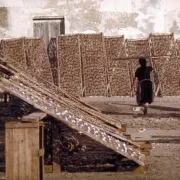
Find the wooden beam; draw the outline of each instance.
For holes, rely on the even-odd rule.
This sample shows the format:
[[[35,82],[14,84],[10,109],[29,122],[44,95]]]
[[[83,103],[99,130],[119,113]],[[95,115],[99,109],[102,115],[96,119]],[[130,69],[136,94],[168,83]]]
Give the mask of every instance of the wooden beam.
[[[43,112],[39,111],[35,111],[37,112],[34,112],[26,116],[23,116],[21,120],[23,122],[37,122],[41,120],[47,116],[47,114]]]
[[[144,141],[153,142],[159,142],[166,141],[164,142],[171,141],[180,141],[180,131],[178,130],[147,130],[143,132],[131,133],[131,140],[135,142],[140,142]]]
[[[35,16],[33,19],[33,21],[40,20],[60,20],[64,19],[64,16]]]
[[[6,129],[14,129],[18,128],[16,129],[25,128],[35,128],[39,127],[39,124],[35,123],[37,122],[32,123],[28,123],[14,122],[10,122],[5,124]]]

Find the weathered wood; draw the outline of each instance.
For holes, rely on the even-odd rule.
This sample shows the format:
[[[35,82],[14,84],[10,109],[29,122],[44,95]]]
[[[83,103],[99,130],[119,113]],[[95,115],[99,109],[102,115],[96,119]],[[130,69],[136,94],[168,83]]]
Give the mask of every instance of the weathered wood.
[[[28,122],[26,121],[31,122],[37,122],[41,120],[47,116],[47,114],[43,112],[39,111],[35,112],[34,112],[26,116],[23,116],[21,119],[22,122]]]
[[[41,87],[39,86],[40,89],[39,90],[44,92],[45,93],[51,94],[51,97],[56,98],[60,98],[60,99],[64,96],[72,102],[74,102],[74,106],[75,105],[79,106],[76,108],[79,108],[94,116],[95,116],[105,122],[112,123],[110,124],[115,125],[119,128],[121,128],[121,123],[118,123],[116,120],[109,116],[103,114],[97,111],[98,110],[94,108],[86,103],[79,100],[79,99],[72,96],[64,91],[65,90],[60,89],[52,84],[47,82],[47,81],[38,77],[35,77],[39,79],[38,80],[36,84],[33,84],[36,82],[31,83],[32,87],[34,85],[35,88],[39,88],[37,87],[37,83],[39,85],[40,83]],[[12,61],[14,60],[6,57],[2,58],[1,56],[0,61],[1,62],[2,60],[2,63]],[[13,68],[10,64],[7,69],[12,73],[12,72],[14,73],[19,70],[14,67]],[[27,70],[25,75],[22,71],[21,74],[28,79],[29,78],[27,75]],[[47,87],[49,88],[51,89],[47,89]],[[0,65],[1,67],[1,63]]]
[[[41,22],[35,22],[33,23],[34,31],[34,37],[39,38],[43,38],[47,47],[49,40],[48,24],[47,22],[43,22],[39,21]]]
[[[64,16],[35,16],[34,18],[33,16],[33,21],[44,20],[60,20],[64,19]]]
[[[108,132],[114,129],[114,128],[107,126],[93,116],[86,113],[78,108],[74,107],[74,102],[72,102],[68,104],[61,99],[57,100],[51,97],[52,93],[44,93],[39,89],[41,86],[34,80],[27,78],[21,74],[16,74],[18,75],[6,81],[3,77],[1,80],[0,86],[9,92],[31,104],[35,107],[44,111],[51,115],[57,119],[65,123],[69,126],[76,129],[81,132],[82,132],[91,138],[97,141],[120,154],[131,159],[140,165],[144,165],[144,155],[141,154],[140,149],[136,147],[130,142],[127,143],[127,139],[124,138],[119,135],[119,137],[114,137],[115,133],[113,130],[110,136]],[[40,87],[38,89],[37,91],[37,87]],[[44,91],[47,91],[44,89],[43,87]],[[32,83],[34,86],[33,88]],[[90,132],[89,130],[90,127]]]
[[[174,130],[146,130],[145,132],[141,132],[133,133],[131,135],[131,140],[136,142],[139,141],[147,141],[151,142],[151,141],[155,142],[159,142],[159,141],[161,142],[162,140],[166,141],[175,140],[179,140],[180,142],[180,131]]]
[[[148,166],[147,165],[145,166],[140,166],[136,168],[133,172],[135,174],[139,174],[144,173],[148,171]]]
[[[37,123],[32,123],[8,122],[5,127],[6,127],[5,137],[6,141],[5,145],[6,151],[6,179],[9,180],[13,179],[14,180],[25,179],[42,180],[43,178],[43,167],[40,163],[39,155],[43,156],[43,147],[40,147],[40,140],[39,136],[41,136],[39,131],[40,129],[40,123],[36,122]]]
[[[49,30],[49,38],[55,38],[62,33],[60,31],[60,25],[61,27],[60,22],[62,21],[53,20],[55,21],[49,21],[48,24],[49,28],[48,26]]]
[[[52,17],[48,16],[40,16],[38,17],[34,17],[33,19],[34,37],[43,37],[45,41],[46,46],[48,46],[49,42],[51,38],[56,38],[58,35],[66,33],[65,32],[65,26],[64,17],[62,16],[59,17],[57,16]]]
[[[61,171],[61,166],[55,162],[53,162],[53,173],[60,173]]]
[[[40,16],[38,17],[34,17],[33,19],[34,33],[34,37],[43,37],[45,41],[46,47],[48,47],[48,54],[51,66],[54,82],[54,84],[58,86],[58,69],[57,54],[56,39],[58,35],[66,33],[65,32],[65,26],[64,17],[60,16]]]
[[[19,128],[17,129],[24,128],[35,128],[39,127],[38,123],[34,122],[32,123],[28,123],[14,122],[10,122],[12,123],[8,123],[4,126],[6,126],[6,128],[11,129]]]
[[[44,172],[47,173],[53,173],[53,165],[44,165]]]

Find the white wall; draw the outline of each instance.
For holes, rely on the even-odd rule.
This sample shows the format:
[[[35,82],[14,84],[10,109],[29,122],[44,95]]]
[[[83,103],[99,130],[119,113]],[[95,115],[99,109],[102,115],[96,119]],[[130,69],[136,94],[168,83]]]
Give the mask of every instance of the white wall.
[[[163,33],[174,32],[177,39],[180,37],[180,0],[0,0],[0,7],[6,7],[7,15],[6,17],[0,13],[0,38],[9,37],[33,36],[32,21],[33,16],[38,15],[61,15],[65,16],[66,33],[89,32],[90,30],[94,32],[102,32],[106,35],[118,35],[125,34],[125,37],[130,38],[142,38],[146,37],[151,33]],[[7,21],[7,26],[2,26],[2,22]]]

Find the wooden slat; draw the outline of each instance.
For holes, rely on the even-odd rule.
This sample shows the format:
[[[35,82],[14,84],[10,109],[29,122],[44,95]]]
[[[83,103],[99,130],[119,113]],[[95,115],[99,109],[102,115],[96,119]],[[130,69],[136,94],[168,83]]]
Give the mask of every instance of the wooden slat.
[[[14,136],[15,141],[12,143],[16,142],[18,147],[17,149],[14,149],[14,153],[16,153],[18,157],[17,160],[15,157],[14,162],[18,164],[18,168],[14,168],[17,172],[17,180],[18,178],[21,179],[25,178],[29,179],[28,174],[26,174],[27,166],[29,162],[27,161],[26,160],[27,155],[26,148],[32,148],[30,147],[26,147],[26,141],[29,139],[26,139],[25,134],[26,130],[25,128],[17,129],[18,128],[12,130],[17,132],[18,136]],[[14,167],[16,167],[15,165]]]
[[[33,16],[33,21],[46,20],[63,20],[64,18],[64,16],[35,16],[34,18]]]
[[[44,169],[45,173],[53,173],[53,165],[44,165],[44,166],[45,171]]]
[[[38,179],[36,180],[39,180],[39,175],[40,177],[39,170],[39,157],[38,153],[39,149],[39,139],[36,137],[39,137],[39,131],[38,131],[34,129],[33,130],[33,131],[28,130],[29,134],[31,134],[31,140],[30,138],[31,146],[31,167],[32,179],[34,180]]]
[[[48,26],[48,22],[36,21],[33,23],[34,35],[34,37],[39,38],[43,38],[47,47],[49,40]]]
[[[47,114],[43,112],[39,111],[40,112],[34,112],[26,116],[23,116],[21,120],[23,122],[27,122],[28,121],[33,122],[37,122],[41,120],[47,116]]]
[[[6,129],[6,133],[5,138],[6,144],[5,148],[6,150],[6,179],[8,180],[13,179],[13,173],[7,173],[9,171],[7,171],[8,169],[11,170],[13,169],[13,165],[12,161],[13,157],[13,134],[11,129]]]
[[[12,168],[13,177],[15,180],[20,178],[19,176],[18,178],[20,171],[19,173],[20,169],[19,158],[20,160],[19,154],[20,156],[19,151],[19,141],[17,140],[20,140],[20,136],[19,131],[18,129],[14,129],[10,132],[13,134],[13,143],[12,141],[13,145],[13,149],[10,150],[13,151],[12,157],[13,169]]]
[[[16,128],[20,129],[21,128],[36,128],[40,126],[38,124],[34,122],[35,123],[23,123],[17,122],[19,123],[13,122],[10,123],[8,123],[5,125],[7,130],[8,129],[14,128],[12,129]]]
[[[28,179],[32,179],[31,168],[32,161],[31,160],[31,155],[32,157],[31,150],[32,152],[31,143],[31,139],[28,137],[32,137],[30,136],[31,130],[32,129],[26,129],[25,132],[25,141],[26,139],[25,143],[26,155],[26,165],[27,163],[26,168],[26,173],[28,178],[26,179],[30,178]]]
[[[48,22],[49,30],[49,38],[50,36],[49,40],[51,38],[55,38],[59,35],[61,34],[60,29],[60,22],[62,21],[53,20],[55,21],[50,21]]]
[[[180,140],[180,131],[176,130],[148,130],[144,132],[142,132],[132,133],[131,136],[131,140],[134,141],[155,141],[157,142],[162,140],[166,141],[173,140]]]

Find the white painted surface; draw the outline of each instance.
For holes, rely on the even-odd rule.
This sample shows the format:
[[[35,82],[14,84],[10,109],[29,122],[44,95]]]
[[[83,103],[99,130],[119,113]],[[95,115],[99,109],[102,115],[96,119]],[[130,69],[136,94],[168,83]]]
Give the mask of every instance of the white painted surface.
[[[33,16],[44,15],[42,16],[61,15],[65,16],[66,34],[76,33],[89,32],[87,31],[96,32],[102,32],[106,35],[119,35],[124,34],[126,38],[142,38],[146,37],[151,33],[163,33],[174,32],[176,37],[179,38],[180,30],[180,0],[0,0],[0,7],[7,7],[8,11],[8,15],[7,19],[8,23],[8,27],[0,27],[0,37],[2,38],[8,36],[18,37],[23,36],[33,36],[33,31],[32,20]]]

